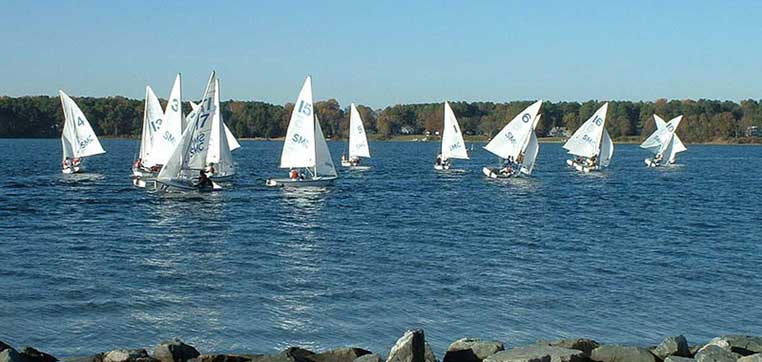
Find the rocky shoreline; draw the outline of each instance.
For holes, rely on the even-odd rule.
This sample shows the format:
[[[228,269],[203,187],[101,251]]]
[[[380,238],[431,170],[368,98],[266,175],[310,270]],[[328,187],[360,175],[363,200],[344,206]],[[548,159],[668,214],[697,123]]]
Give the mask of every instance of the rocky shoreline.
[[[506,349],[501,341],[463,338],[453,342],[443,356],[441,362],[762,362],[762,336],[727,335],[715,338],[704,344],[691,346],[683,335],[666,337],[659,345],[649,348],[631,346],[602,344],[590,339],[566,339],[555,341],[538,341],[533,344]],[[64,358],[62,362],[440,362],[425,339],[423,330],[409,330],[403,334],[385,356],[356,347],[344,347],[316,353],[299,347],[290,347],[276,354],[202,354],[195,348],[177,339],[163,342],[156,346],[150,355],[146,349],[119,349],[86,357]],[[17,350],[0,341],[0,362],[53,362],[60,361],[56,357],[28,346]]]

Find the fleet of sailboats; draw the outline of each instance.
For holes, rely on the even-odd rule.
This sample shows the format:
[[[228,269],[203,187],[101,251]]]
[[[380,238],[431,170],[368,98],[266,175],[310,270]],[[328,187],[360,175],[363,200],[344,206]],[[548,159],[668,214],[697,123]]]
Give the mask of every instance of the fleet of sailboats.
[[[86,157],[93,156],[105,153],[105,152],[86,117],[74,101],[65,93],[59,89],[59,94],[65,119],[61,139],[63,152],[62,169],[62,173],[67,174],[77,173],[84,170],[84,160]]]
[[[219,183],[236,175],[236,166],[232,152],[241,146],[223,120],[220,98],[220,81],[212,71],[200,102],[189,102],[193,110],[184,118],[182,111],[182,91],[181,74],[177,75],[164,110],[151,87],[147,85],[139,154],[132,168],[132,175],[135,185],[145,187],[150,184],[159,191],[215,191],[223,188]],[[266,185],[280,187],[327,186],[333,183],[338,176],[313,103],[312,80],[309,75],[304,82],[291,115],[280,159],[280,168],[288,169],[288,177],[267,179]],[[539,142],[535,130],[541,118],[542,100],[538,100],[516,115],[484,148],[499,158],[500,164],[496,167],[482,167],[483,174],[490,178],[508,178],[532,174],[539,151]],[[566,161],[571,168],[584,173],[600,171],[609,166],[614,152],[613,142],[605,127],[609,103],[605,103],[576,130],[563,146],[574,158]],[[83,158],[105,153],[85,115],[73,100],[63,92],[59,91],[65,120],[61,138],[63,151],[62,172],[68,174],[83,171]],[[640,146],[654,155],[643,160],[649,168],[675,164],[677,154],[688,150],[675,132],[684,116],[675,117],[668,122],[654,114],[656,129]],[[450,170],[453,158],[467,160],[469,156],[458,121],[449,103],[445,101],[441,145],[434,168],[439,171]],[[362,119],[356,105],[352,102],[350,109],[348,156],[342,154],[341,165],[353,169],[370,167],[360,165],[361,158],[370,158],[369,143]]]
[[[646,158],[644,161],[648,167],[656,167],[675,164],[676,159],[676,154],[682,152],[688,150],[675,132],[683,117],[682,114],[666,123],[659,115],[654,114],[657,130],[646,139],[640,146],[640,147],[648,150],[654,154],[654,158]]]
[[[465,144],[459,124],[448,102],[444,102],[444,120],[440,152],[437,156],[434,166],[434,170],[449,170],[452,165],[452,159],[469,159],[468,153]]]
[[[608,106],[608,101],[596,111],[586,122],[582,124],[563,146],[570,154],[576,156],[574,159],[567,160],[567,164],[571,167],[581,172],[586,173],[593,171],[599,171],[608,166],[613,156],[614,148],[613,142],[605,128],[605,123]]]
[[[535,128],[540,118],[539,113],[543,100],[538,100],[516,115],[484,148],[491,153],[499,157],[501,162],[500,167],[484,167],[482,171],[489,178],[508,178],[522,175],[531,175],[539,149],[539,145],[535,132]]]
[[[309,75],[305,80],[291,115],[281,156],[280,168],[289,169],[289,178],[271,178],[266,181],[267,186],[275,187],[328,186],[338,177],[318,119],[314,112],[311,77]]]
[[[362,119],[354,103],[352,103],[350,107],[349,139],[348,146],[348,158],[346,155],[342,155],[341,164],[344,167],[350,167],[356,169],[366,169],[370,167],[360,165],[361,158],[370,158],[369,146]]]

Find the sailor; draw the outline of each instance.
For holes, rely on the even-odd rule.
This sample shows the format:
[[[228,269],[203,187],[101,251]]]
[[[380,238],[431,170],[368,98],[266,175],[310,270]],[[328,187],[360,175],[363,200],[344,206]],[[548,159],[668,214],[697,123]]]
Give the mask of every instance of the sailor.
[[[505,165],[505,167],[504,167],[499,171],[501,175],[511,175],[513,172],[513,170],[511,166],[509,165]]]
[[[72,161],[72,165],[76,167],[81,163],[81,159],[79,158],[74,158]]]
[[[207,167],[206,168],[205,172],[209,175],[214,175],[215,172],[214,163],[209,163]]]
[[[524,152],[521,152],[518,156],[516,160],[516,164],[519,164],[523,162],[524,158]]]
[[[139,158],[135,161],[134,166],[134,168],[138,169],[142,168],[142,160],[143,159]]]
[[[348,161],[347,158],[346,154],[344,153],[342,153],[341,157],[341,161],[342,163],[346,163]]]
[[[294,180],[298,179],[300,175],[298,171],[294,168],[292,168],[289,173],[290,178],[293,180]]]
[[[443,154],[439,153],[436,158],[436,163],[434,163],[438,166],[441,166],[442,164],[442,155]]]
[[[63,169],[68,169],[70,166],[70,161],[69,157],[67,157],[63,160],[62,165]]]
[[[207,175],[204,170],[200,170],[199,172],[198,185],[200,188],[211,188],[213,185],[211,180]]]
[[[591,166],[593,166],[597,165],[598,157],[599,156],[595,155],[588,160]]]

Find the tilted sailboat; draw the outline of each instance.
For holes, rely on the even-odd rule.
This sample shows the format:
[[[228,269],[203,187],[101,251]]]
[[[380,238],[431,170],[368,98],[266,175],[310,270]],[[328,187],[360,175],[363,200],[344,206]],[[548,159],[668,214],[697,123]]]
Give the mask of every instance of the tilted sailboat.
[[[177,74],[166,107],[163,111],[158,98],[150,87],[146,86],[146,95],[142,133],[139,157],[132,167],[133,182],[136,186],[145,187],[147,181],[152,181],[166,162],[168,161],[182,134],[183,119],[181,105],[182,100],[181,93],[181,75]]]
[[[362,120],[358,111],[354,103],[352,103],[350,107],[349,141],[348,158],[342,154],[341,165],[347,167],[360,168],[360,161],[362,157],[370,158],[369,147],[367,138]]]
[[[63,174],[69,174],[83,171],[83,159],[86,157],[105,153],[105,152],[87,119],[81,110],[73,100],[60,89],[59,94],[61,100],[63,111],[65,117],[64,126],[61,139],[63,151],[62,170]]]
[[[212,72],[200,104],[197,110],[192,113],[192,118],[188,119],[187,124],[177,145],[173,151],[168,161],[161,170],[157,178],[158,188],[163,191],[209,191],[222,189],[221,187],[210,180],[206,175],[207,157],[209,150],[211,135],[214,131],[213,122],[215,114],[220,111],[215,100],[218,85],[215,72]],[[215,131],[219,132],[223,129],[218,127]]]
[[[289,178],[275,179],[267,179],[266,186],[289,186],[293,187],[306,186],[328,186],[338,177],[318,119],[314,113],[311,80],[308,75],[300,92],[291,115],[281,157],[280,168],[290,168]]]
[[[491,178],[507,178],[522,175],[520,174],[530,175],[533,169],[539,149],[538,141],[534,131],[540,117],[539,112],[543,100],[538,100],[516,115],[484,148],[501,159],[501,166],[492,168],[484,167],[482,173]]]
[[[639,147],[649,150],[654,154],[654,158],[646,158],[644,161],[648,167],[656,167],[664,165],[670,165],[675,163],[677,153],[688,150],[675,132],[681,121],[683,116],[681,115],[667,122],[654,113],[657,130],[642,143]]]
[[[236,165],[233,159],[232,152],[241,147],[239,143],[228,127],[222,119],[222,115],[219,97],[219,92],[215,101],[220,111],[218,117],[213,118],[214,124],[214,130],[211,135],[210,144],[210,149],[207,155],[207,165],[206,170],[209,177],[218,180],[223,180],[228,179],[235,175],[235,169]],[[199,107],[196,103],[190,102],[192,111],[186,119],[186,121],[192,118]],[[224,130],[224,137],[218,137],[220,124]],[[217,85],[218,90],[220,85]]]
[[[609,165],[613,156],[614,148],[613,142],[605,128],[605,123],[608,105],[608,102],[602,106],[583,124],[578,129],[563,146],[570,154],[577,156],[574,160],[567,160],[567,164],[579,171],[585,173],[592,171],[601,170]]]
[[[448,102],[444,102],[444,121],[441,144],[441,150],[435,162],[434,167],[435,170],[448,170],[451,166],[451,159],[469,159],[462,133],[457,120]]]

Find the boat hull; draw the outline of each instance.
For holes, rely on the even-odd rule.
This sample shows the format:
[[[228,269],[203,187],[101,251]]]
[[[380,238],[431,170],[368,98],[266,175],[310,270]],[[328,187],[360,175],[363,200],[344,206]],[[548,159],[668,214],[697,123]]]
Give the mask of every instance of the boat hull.
[[[268,179],[266,182],[266,186],[271,187],[323,187],[331,185],[335,181],[337,177],[318,177],[320,178],[306,179],[301,179],[303,180],[286,178],[280,179]]]
[[[582,173],[587,173],[595,171],[599,171],[602,169],[598,166],[594,166],[592,167],[585,165],[581,164],[573,160],[567,160],[567,165]]]
[[[212,181],[212,187],[200,187],[196,185],[186,182],[170,180],[172,181],[163,181],[157,179],[155,182],[156,190],[164,192],[206,192],[221,191],[222,187]]]
[[[435,170],[442,171],[450,170],[451,166],[450,164],[441,164],[439,165],[435,164],[434,167]]]
[[[499,179],[504,179],[511,178],[519,176],[519,172],[515,171],[509,174],[501,174],[498,169],[495,168],[483,167],[482,171],[484,175],[488,177],[488,178]]]

